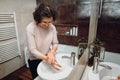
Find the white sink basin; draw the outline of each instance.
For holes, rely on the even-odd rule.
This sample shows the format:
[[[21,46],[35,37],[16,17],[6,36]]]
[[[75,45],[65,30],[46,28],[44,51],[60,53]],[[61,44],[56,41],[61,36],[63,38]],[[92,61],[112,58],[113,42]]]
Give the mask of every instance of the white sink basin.
[[[90,69],[88,75],[88,80],[117,80],[118,75],[120,75],[120,65],[114,63],[108,62],[102,62],[99,64],[103,64],[108,65],[113,69],[110,70],[100,66],[98,68],[98,73],[96,74],[95,75],[92,71],[92,66]]]
[[[39,77],[43,80],[66,80],[66,79],[70,73],[72,71],[73,67],[71,64],[71,59],[69,58],[62,58],[62,56],[72,57],[71,56],[71,54],[59,53],[57,55],[56,53],[56,58],[58,63],[62,66],[61,70],[57,70],[52,67],[47,63],[44,61],[41,62],[38,66],[37,70]],[[77,63],[78,59],[77,61],[77,57],[75,60],[75,63]]]

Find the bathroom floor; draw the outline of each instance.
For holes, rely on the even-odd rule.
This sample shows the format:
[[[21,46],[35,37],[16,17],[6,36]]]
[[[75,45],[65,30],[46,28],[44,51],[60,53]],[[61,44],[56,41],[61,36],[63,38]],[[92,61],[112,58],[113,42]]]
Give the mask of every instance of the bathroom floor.
[[[5,77],[1,79],[0,80],[32,80],[31,74],[29,70],[26,66],[24,66],[14,72]]]

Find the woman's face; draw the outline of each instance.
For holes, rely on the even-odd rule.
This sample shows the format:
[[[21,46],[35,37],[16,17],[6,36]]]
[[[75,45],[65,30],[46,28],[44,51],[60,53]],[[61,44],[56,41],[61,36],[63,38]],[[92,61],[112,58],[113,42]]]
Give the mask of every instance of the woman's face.
[[[44,17],[41,21],[41,22],[37,24],[38,26],[45,29],[49,29],[50,22],[51,24],[53,22],[53,18],[52,17],[48,18],[49,17]]]

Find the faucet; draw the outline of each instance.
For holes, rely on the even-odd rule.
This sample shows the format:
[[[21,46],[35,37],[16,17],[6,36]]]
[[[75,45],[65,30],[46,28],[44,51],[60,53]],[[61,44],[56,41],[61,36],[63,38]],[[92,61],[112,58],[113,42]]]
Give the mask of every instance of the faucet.
[[[93,71],[93,73],[96,73],[94,74],[98,73],[98,66],[101,66],[109,70],[113,69],[108,65],[104,64],[100,64],[98,63],[104,61],[99,59],[101,58],[97,57],[94,57],[94,58]]]
[[[98,73],[98,69],[99,59],[98,57],[94,57],[93,68],[93,73]]]
[[[100,65],[99,62],[103,62],[103,61],[105,57],[105,48],[101,45],[103,45],[102,41],[101,43],[99,39],[98,39],[94,41],[94,43],[89,44],[89,51],[91,55],[92,60],[89,61],[92,61],[93,69],[93,73],[98,73],[98,66],[101,66],[106,68],[111,69],[109,65],[109,68],[108,65]],[[89,54],[89,56],[90,56],[90,55]]]
[[[71,56],[67,56],[65,55],[61,57],[64,58],[71,59],[71,65],[74,66],[75,64],[75,58],[76,54],[77,53],[73,52],[72,51]]]
[[[108,66],[110,65],[102,64],[98,64],[101,66],[109,70],[113,69],[111,68],[113,67]]]
[[[107,69],[111,70],[112,68],[108,65],[103,64],[99,64],[99,62],[103,62],[105,55],[104,53],[103,58],[101,58],[100,53],[101,48],[100,50],[96,45],[93,49],[94,58],[93,65],[93,73],[98,73],[98,66],[101,66]]]
[[[71,61],[73,67],[75,64],[75,57],[76,53],[74,52],[72,52],[71,55]]]

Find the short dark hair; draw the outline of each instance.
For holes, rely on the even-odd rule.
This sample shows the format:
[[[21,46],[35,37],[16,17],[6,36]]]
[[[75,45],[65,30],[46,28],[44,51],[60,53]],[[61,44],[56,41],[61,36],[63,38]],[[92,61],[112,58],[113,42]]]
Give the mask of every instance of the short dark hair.
[[[49,17],[47,18],[53,17],[54,22],[55,21],[57,17],[57,13],[53,8],[46,4],[41,3],[41,4],[38,5],[38,6],[33,13],[33,17],[36,22],[38,23],[42,22],[40,21],[45,17]]]

